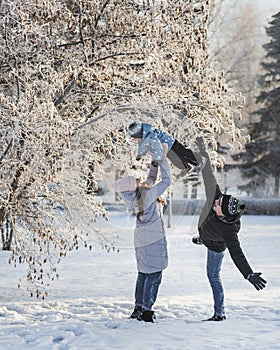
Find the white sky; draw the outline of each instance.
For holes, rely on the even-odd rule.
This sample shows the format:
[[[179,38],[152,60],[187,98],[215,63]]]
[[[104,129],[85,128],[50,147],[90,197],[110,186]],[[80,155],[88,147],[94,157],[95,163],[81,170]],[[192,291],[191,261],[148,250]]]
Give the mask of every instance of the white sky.
[[[260,17],[263,17],[263,22],[265,26],[266,26],[271,19],[272,16],[280,11],[280,1],[278,0],[254,0],[254,3],[256,7],[260,9],[260,14],[262,13],[264,14]],[[239,0],[243,3],[245,2],[243,1],[245,0]],[[251,2],[250,1],[246,0],[245,1]]]

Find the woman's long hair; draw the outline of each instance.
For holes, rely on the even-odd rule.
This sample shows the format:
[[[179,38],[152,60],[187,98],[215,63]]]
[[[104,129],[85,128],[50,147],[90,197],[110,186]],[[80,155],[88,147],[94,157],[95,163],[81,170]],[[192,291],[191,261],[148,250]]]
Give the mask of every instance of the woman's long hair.
[[[144,214],[144,206],[143,197],[145,196],[145,192],[151,188],[153,186],[144,185],[146,186],[137,187],[136,190],[136,195],[138,207],[138,212],[136,216],[138,221],[141,221],[140,217]],[[163,205],[164,205],[164,200],[160,197],[156,199],[158,200],[157,201]]]

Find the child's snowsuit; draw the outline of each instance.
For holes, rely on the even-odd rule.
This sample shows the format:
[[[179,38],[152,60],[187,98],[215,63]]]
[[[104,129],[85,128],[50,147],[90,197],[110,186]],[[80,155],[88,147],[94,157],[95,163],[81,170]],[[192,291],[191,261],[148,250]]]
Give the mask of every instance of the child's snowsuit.
[[[152,158],[153,162],[158,163],[162,162],[163,156],[163,149],[162,144],[165,143],[168,147],[167,157],[177,168],[182,169],[189,169],[189,163],[197,167],[198,163],[194,154],[191,150],[186,148],[171,135],[165,132],[155,128],[153,128],[151,124],[135,122],[131,124],[130,123],[128,131],[131,137],[136,138],[142,139],[142,142],[138,142],[138,153],[136,158],[138,160],[148,152],[152,152]]]

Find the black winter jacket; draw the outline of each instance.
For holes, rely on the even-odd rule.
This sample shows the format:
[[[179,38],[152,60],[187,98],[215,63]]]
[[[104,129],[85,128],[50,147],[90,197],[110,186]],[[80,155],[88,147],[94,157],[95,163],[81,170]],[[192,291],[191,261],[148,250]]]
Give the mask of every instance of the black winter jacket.
[[[202,171],[202,173],[206,194],[206,201],[199,218],[198,228],[200,237],[204,245],[209,249],[217,252],[221,252],[228,248],[231,258],[236,266],[245,278],[247,278],[249,274],[253,272],[242,251],[238,237],[238,233],[241,227],[240,214],[237,215],[231,218],[226,218],[218,217],[213,209],[214,202],[222,193],[217,183],[214,175],[209,157],[206,151],[201,150],[201,154],[207,159],[206,165]]]

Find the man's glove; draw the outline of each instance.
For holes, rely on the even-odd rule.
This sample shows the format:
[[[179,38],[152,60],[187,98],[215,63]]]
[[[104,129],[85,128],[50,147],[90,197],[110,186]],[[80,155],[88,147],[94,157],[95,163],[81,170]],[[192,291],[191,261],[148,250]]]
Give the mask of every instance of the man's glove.
[[[202,245],[203,243],[200,237],[198,236],[194,236],[193,238],[192,236],[192,241],[193,243],[198,245]]]
[[[196,143],[200,151],[206,150],[205,144],[203,138],[200,136],[196,138]]]
[[[206,149],[205,142],[204,144],[204,140],[201,136],[196,138],[196,144],[198,147],[200,155],[205,157],[208,158],[208,153]]]
[[[252,285],[258,290],[262,290],[261,289],[265,288],[267,281],[266,281],[261,277],[259,276],[263,273],[250,273],[247,278]]]
[[[157,161],[153,161],[151,162],[152,166],[157,167],[159,166],[157,165],[159,165]]]

